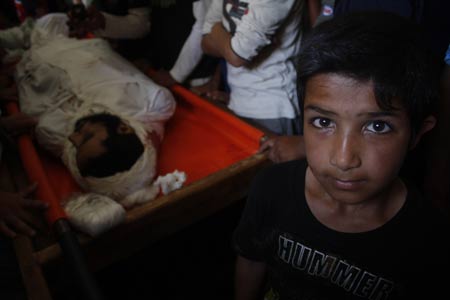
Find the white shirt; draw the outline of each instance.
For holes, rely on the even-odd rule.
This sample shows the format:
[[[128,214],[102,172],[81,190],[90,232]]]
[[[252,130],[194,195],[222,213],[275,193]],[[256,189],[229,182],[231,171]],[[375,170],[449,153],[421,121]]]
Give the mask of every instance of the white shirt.
[[[290,60],[298,51],[300,38],[297,34],[300,24],[297,16],[297,22],[292,22],[286,26],[278,38],[281,44],[266,58],[256,66],[252,68],[245,66],[237,68],[227,63],[228,81],[231,90],[229,108],[242,117],[261,119],[294,118],[300,114],[296,91],[296,72],[294,66]],[[272,45],[277,32],[289,14],[295,0],[258,0],[236,1],[237,5],[226,4],[224,8],[223,0],[214,0],[207,14],[203,30],[204,35],[210,33],[213,25],[218,22],[222,22],[227,31],[232,32],[231,47],[236,54],[245,60],[254,61],[265,47]]]

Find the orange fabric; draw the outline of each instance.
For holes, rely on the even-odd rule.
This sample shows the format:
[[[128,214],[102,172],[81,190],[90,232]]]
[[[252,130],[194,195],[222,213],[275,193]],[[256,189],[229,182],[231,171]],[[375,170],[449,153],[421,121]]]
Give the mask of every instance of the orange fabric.
[[[166,125],[166,133],[162,144],[159,169],[161,176],[176,169],[186,172],[187,176],[186,184],[203,178],[234,163],[250,156],[256,152],[259,146],[259,141],[263,133],[230,114],[220,109],[179,85],[175,85],[171,90],[177,98],[177,108],[175,114]]]
[[[229,166],[256,153],[259,146],[259,141],[263,133],[232,115],[218,108],[181,86],[177,85],[171,89],[177,100],[177,108],[174,115],[166,124],[165,136],[162,142],[158,165],[158,173],[162,175],[177,170],[186,172],[187,177],[186,185],[203,178],[213,173]],[[60,161],[41,151],[37,152],[33,146],[30,137],[20,137],[19,142],[22,159],[30,179],[39,183],[37,197],[52,205],[47,217],[51,225],[58,218],[66,217],[59,204],[58,199],[63,200],[72,193],[80,190],[68,171]],[[17,108],[9,111],[10,114],[18,112]]]

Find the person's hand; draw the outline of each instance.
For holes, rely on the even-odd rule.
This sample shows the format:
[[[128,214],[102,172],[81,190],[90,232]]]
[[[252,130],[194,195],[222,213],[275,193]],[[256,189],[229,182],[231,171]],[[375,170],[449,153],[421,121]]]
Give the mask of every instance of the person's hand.
[[[225,104],[226,106],[229,102],[229,93],[219,90],[215,89],[213,90],[211,85],[206,84],[201,86],[193,87],[192,86],[191,91],[200,96],[210,100],[213,101]]]
[[[229,94],[229,93],[223,91],[217,90],[213,90],[215,91],[207,92],[202,95],[207,99],[228,105],[230,99]]]
[[[204,36],[202,40],[202,48],[205,53],[214,56],[218,57],[222,57],[230,64],[235,67],[240,67],[248,65],[249,61],[245,60],[235,53],[231,46],[231,41],[232,35],[223,27],[222,22],[218,22],[213,25],[210,33]]]
[[[259,151],[260,152],[268,151],[269,159],[276,163],[278,163],[297,159],[301,159],[305,157],[305,153],[303,136],[275,136],[264,139],[261,143]]]
[[[67,25],[69,29],[69,37],[84,38],[88,32],[87,23],[86,21],[87,17],[87,12],[83,4],[79,3],[74,4],[67,14],[68,18]]]
[[[151,75],[151,79],[156,83],[162,86],[166,87],[170,87],[175,84],[177,84],[177,82],[171,75],[167,70],[161,69],[155,72]]]
[[[74,5],[72,9],[68,14],[69,20],[67,24],[69,28],[69,36],[79,38],[85,38],[87,34],[95,31],[101,29],[105,29],[106,21],[104,16],[93,4],[85,10],[84,5],[80,4],[78,5]]]
[[[34,236],[36,233],[36,229],[41,229],[44,227],[43,222],[39,216],[35,214],[36,212],[40,213],[47,209],[48,205],[37,200],[30,199],[29,197],[35,190],[38,184],[33,184],[18,193],[12,193],[0,191],[0,232],[8,237],[13,238],[19,233],[25,234],[29,236]]]
[[[88,32],[85,22],[74,22],[68,21],[67,23],[69,27],[69,37],[80,39],[85,38]]]
[[[209,98],[214,101],[220,101],[226,104],[229,102],[229,95],[225,92],[219,90],[221,78],[221,69],[219,63],[216,67],[214,72],[210,79],[205,83],[201,85],[190,88],[192,92],[198,95]]]
[[[101,29],[105,29],[106,23],[104,15],[93,5],[92,5],[88,7],[87,12],[87,27],[90,32],[92,32]]]
[[[193,87],[191,87],[191,91],[198,95],[203,96],[204,96],[208,93],[211,93],[215,91],[219,91],[219,82],[220,78],[216,80],[215,77],[214,75],[209,81],[201,85]]]
[[[230,40],[232,36],[225,28],[222,23],[223,22],[218,22],[214,24],[211,29],[211,33],[214,38],[214,41],[216,42],[225,41],[223,40],[228,41]],[[221,49],[222,51],[225,49]]]
[[[5,129],[7,133],[13,136],[29,132],[37,123],[36,119],[27,115],[23,113],[18,113],[11,116],[1,117],[0,120],[0,125]]]

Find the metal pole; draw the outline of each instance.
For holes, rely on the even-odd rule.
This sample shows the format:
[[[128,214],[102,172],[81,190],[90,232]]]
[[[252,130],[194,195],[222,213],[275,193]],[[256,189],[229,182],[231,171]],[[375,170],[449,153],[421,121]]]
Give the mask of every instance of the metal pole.
[[[65,219],[58,219],[53,225],[53,229],[57,236],[58,242],[61,247],[65,260],[64,260],[72,271],[73,275],[83,294],[83,299],[94,300],[99,300],[104,299],[96,284],[95,279],[89,271],[85,262],[85,258],[76,235],[72,230],[67,220]]]

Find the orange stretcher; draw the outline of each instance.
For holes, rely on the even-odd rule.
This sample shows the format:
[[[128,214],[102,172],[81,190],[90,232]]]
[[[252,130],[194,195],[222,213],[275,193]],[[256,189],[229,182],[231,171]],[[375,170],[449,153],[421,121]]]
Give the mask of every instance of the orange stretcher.
[[[158,162],[159,175],[163,175],[175,170],[184,171],[187,175],[187,180],[182,188],[165,196],[161,195],[154,200],[129,210],[125,222],[117,227],[96,238],[91,238],[79,233],[79,239],[86,254],[86,259],[91,269],[95,271],[134,253],[146,245],[216,212],[245,197],[250,181],[258,170],[268,163],[266,156],[257,152],[263,132],[249,125],[227,111],[218,107],[177,84],[171,89],[177,100],[177,108],[174,115],[167,124]],[[60,161],[35,148],[28,138],[21,138],[19,145],[24,166],[31,181],[39,181],[38,198],[50,203],[51,207],[46,217],[49,224],[65,216],[58,202],[74,192],[80,190],[76,183]],[[28,251],[15,247],[19,262],[30,260],[24,256],[32,256],[34,260],[34,267],[41,268],[50,282],[60,280],[61,264],[61,249],[55,241],[48,237],[37,237]],[[36,283],[27,284],[27,278],[36,277],[36,272],[29,265],[22,268],[22,273],[26,272],[34,274],[23,274],[26,287],[36,289]],[[101,251],[110,247],[114,242],[114,251]],[[7,107],[11,114],[18,111],[13,107]],[[37,152],[39,159],[34,159]]]
[[[166,126],[165,136],[161,146],[160,156],[158,160],[158,174],[163,175],[178,170],[187,173],[187,179],[184,185],[188,185],[250,156],[257,152],[260,138],[264,135],[261,131],[247,124],[229,113],[222,110],[179,85],[172,89],[178,99],[176,111]],[[52,209],[48,218],[51,223],[65,215],[57,203],[68,197],[71,193],[81,191],[79,187],[63,164],[58,160],[41,151],[35,153],[36,149],[30,139],[22,136],[19,141],[19,148],[24,165],[31,180],[39,182],[38,197],[52,205]],[[10,103],[7,108],[9,113],[13,114],[19,111],[15,103]]]

